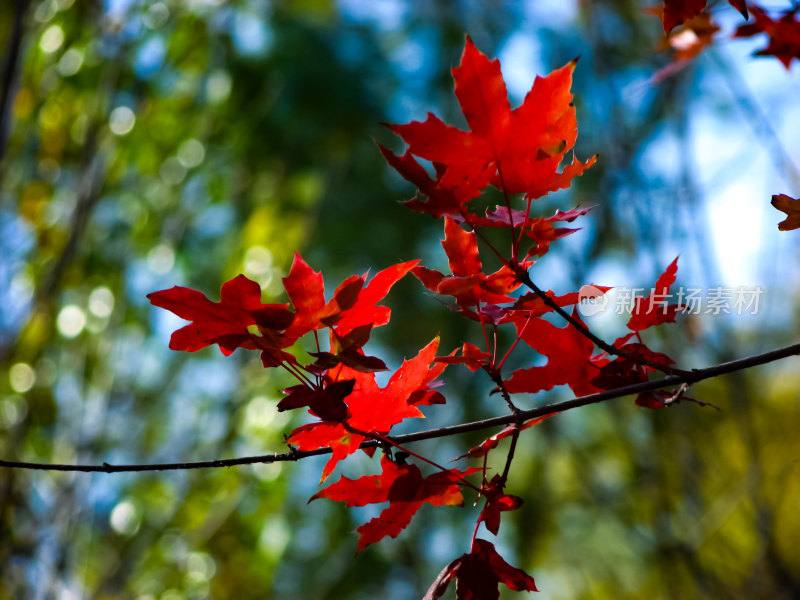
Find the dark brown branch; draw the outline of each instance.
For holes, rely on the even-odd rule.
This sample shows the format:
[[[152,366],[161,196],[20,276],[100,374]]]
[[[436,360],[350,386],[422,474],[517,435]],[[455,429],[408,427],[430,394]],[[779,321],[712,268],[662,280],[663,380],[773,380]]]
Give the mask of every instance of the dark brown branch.
[[[511,416],[514,417],[514,430],[507,454],[503,471],[499,481],[500,492],[505,486],[514,456],[518,440],[521,430],[521,426],[524,420],[519,409],[512,400],[510,394],[506,388],[500,370],[493,366],[486,369],[492,379],[497,384],[498,389],[511,411]]]
[[[674,375],[655,380],[622,387],[519,412],[517,415],[506,415],[463,424],[391,437],[392,442],[406,443],[443,437],[507,425],[516,422],[551,415],[568,410],[634,394],[685,384],[689,384],[726,374],[744,370],[795,355],[800,355],[800,342],[782,348],[701,369],[696,369],[683,375]],[[105,463],[101,465],[74,465],[22,462],[0,460],[0,467],[37,470],[80,472],[123,472],[180,470],[227,467],[251,464],[294,461],[308,457],[329,454],[331,448],[322,448],[311,451],[291,451],[287,453],[193,462],[152,464],[112,465]],[[362,448],[374,447],[379,444],[373,440],[361,444]]]

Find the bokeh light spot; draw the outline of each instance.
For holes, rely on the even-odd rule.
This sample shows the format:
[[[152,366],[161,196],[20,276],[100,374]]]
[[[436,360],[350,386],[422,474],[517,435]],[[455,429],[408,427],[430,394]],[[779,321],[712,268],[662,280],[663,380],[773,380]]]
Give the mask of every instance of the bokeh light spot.
[[[15,392],[22,393],[26,392],[34,386],[36,379],[35,372],[29,364],[22,362],[13,365],[9,371],[9,380],[11,387]]]
[[[117,504],[112,511],[110,515],[109,522],[112,528],[119,533],[125,535],[133,535],[138,531],[141,518],[135,505],[131,501],[124,500]]]
[[[60,48],[64,41],[64,30],[58,25],[51,25],[42,35],[39,45],[41,50],[46,53],[50,53],[54,52]]]
[[[57,319],[57,328],[61,335],[67,338],[73,338],[79,335],[86,325],[86,315],[78,306],[72,305],[67,305],[60,310]]]
[[[133,128],[135,124],[135,115],[129,107],[123,106],[116,107],[111,113],[109,120],[109,127],[114,134],[120,136],[128,134]]]
[[[114,296],[110,289],[104,286],[101,286],[94,289],[89,296],[89,310],[96,316],[103,318],[110,316],[113,310],[114,304]]]
[[[202,143],[195,139],[189,139],[182,143],[178,150],[177,155],[178,161],[186,168],[192,168],[201,164],[205,157],[205,150]]]
[[[169,10],[166,5],[158,1],[149,8],[142,18],[142,21],[146,27],[153,29],[157,29],[166,24],[170,14]]]
[[[74,75],[79,71],[83,64],[84,56],[80,50],[73,48],[69,48],[62,56],[58,64],[58,71],[62,76],[67,77]]]

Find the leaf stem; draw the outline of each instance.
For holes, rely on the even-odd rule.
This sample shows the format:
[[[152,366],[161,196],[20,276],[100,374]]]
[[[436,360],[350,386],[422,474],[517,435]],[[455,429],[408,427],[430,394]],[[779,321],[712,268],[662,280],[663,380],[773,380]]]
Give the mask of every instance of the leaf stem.
[[[504,363],[511,353],[521,340],[524,332],[531,320],[533,316],[529,315],[525,323],[519,332],[516,339],[509,348],[497,366],[498,369],[502,369]]]
[[[518,258],[518,245],[516,236],[516,232],[510,198],[506,186],[502,170],[501,162],[496,158],[498,175],[502,189],[508,213],[511,232],[511,258],[512,262],[516,263]],[[521,230],[523,232],[525,223],[523,219]]]

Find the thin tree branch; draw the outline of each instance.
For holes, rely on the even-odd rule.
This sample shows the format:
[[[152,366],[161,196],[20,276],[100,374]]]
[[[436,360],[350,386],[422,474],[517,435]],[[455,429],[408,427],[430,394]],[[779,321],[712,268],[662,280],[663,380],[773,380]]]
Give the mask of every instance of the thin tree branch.
[[[521,430],[521,425],[524,420],[521,416],[521,410],[514,404],[502,378],[501,371],[493,365],[486,369],[491,378],[496,383],[501,394],[508,406],[514,419],[514,428],[510,445],[507,453],[504,468],[500,480],[499,487],[501,491],[505,487],[518,440]]]
[[[683,375],[671,375],[661,379],[634,384],[528,410],[522,410],[516,415],[506,415],[452,426],[390,437],[394,443],[406,443],[449,436],[501,426],[554,414],[568,410],[626,396],[683,384],[690,384],[722,375],[744,370],[800,354],[800,342],[767,352],[687,372]],[[329,447],[308,451],[293,450],[287,453],[193,462],[116,465],[105,463],[101,465],[75,465],[23,462],[0,460],[0,467],[34,470],[81,472],[103,472],[107,473],[197,469],[227,467],[251,464],[296,461],[307,457],[329,454],[333,451]],[[361,443],[361,448],[369,448],[379,445],[375,440]]]

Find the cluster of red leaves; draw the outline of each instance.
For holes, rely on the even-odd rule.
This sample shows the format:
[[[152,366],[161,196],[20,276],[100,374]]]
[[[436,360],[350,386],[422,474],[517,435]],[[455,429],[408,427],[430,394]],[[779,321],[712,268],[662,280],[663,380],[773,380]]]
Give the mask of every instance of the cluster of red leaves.
[[[393,285],[417,265],[419,261],[401,263],[383,270],[367,281],[367,276],[351,276],[336,288],[332,298],[325,302],[323,275],[314,271],[297,253],[289,275],[282,280],[291,304],[261,304],[261,287],[241,274],[221,287],[221,302],[213,302],[197,291],[180,286],[148,295],[153,305],[168,309],[191,323],[173,333],[169,348],[176,350],[194,351],[216,343],[226,356],[238,348],[260,350],[264,367],[282,367],[297,377],[299,383],[284,390],[285,396],[278,404],[278,411],[305,408],[319,420],[295,429],[288,441],[305,451],[328,446],[334,451],[322,475],[323,480],[330,474],[339,460],[356,451],[369,436],[384,435],[405,418],[424,417],[418,406],[444,402],[444,397],[430,387],[446,366],[433,363],[438,343],[435,339],[396,371],[384,389],[375,382],[375,372],[387,369],[382,359],[366,355],[363,350],[373,328],[389,322],[391,309],[380,304]],[[314,334],[317,351],[309,353],[316,361],[303,365],[291,350],[298,340],[310,333]],[[320,349],[318,331],[328,328],[329,350]]]
[[[664,7],[649,7],[647,11],[662,19],[665,35],[660,44],[660,50],[673,49],[673,61],[657,71],[653,78],[654,83],[658,83],[682,69],[715,41],[715,36],[721,28],[713,22],[709,13],[705,12],[707,0],[664,0]],[[754,4],[747,5],[746,0],[727,0],[748,20],[753,17],[752,22],[740,25],[734,33],[734,38],[746,38],[764,34],[769,37],[767,46],[755,52],[755,56],[771,56],[777,58],[788,71],[794,58],[800,60],[800,21],[797,16],[800,9],[796,4],[790,9],[780,12],[777,18],[770,16],[764,8]],[[788,218],[779,224],[780,230],[792,230],[800,227],[796,200],[786,195],[774,195],[771,200],[774,207],[788,214]]]
[[[752,6],[751,11],[754,19],[753,23],[742,25],[738,29],[734,37],[750,37],[761,34],[766,34],[769,38],[768,46],[754,53],[758,56],[775,56],[788,70],[793,59],[800,59],[800,22],[797,17],[798,7],[782,12],[777,21],[771,17],[760,7]]]
[[[388,503],[379,516],[358,527],[358,550],[404,529],[422,505],[447,506],[464,504],[463,488],[473,489],[484,502],[469,551],[444,568],[425,598],[440,598],[454,578],[458,600],[498,598],[500,582],[513,590],[537,591],[532,577],[505,562],[490,542],[476,537],[480,524],[496,536],[503,514],[517,509],[523,500],[505,491],[508,468],[520,432],[541,422],[545,417],[508,426],[462,456],[483,459],[483,468],[447,469],[398,445],[390,436],[393,427],[406,419],[423,417],[421,406],[445,403],[436,381],[449,364],[464,364],[470,371],[485,370],[514,412],[511,394],[535,394],[566,384],[579,396],[647,379],[649,371],[673,363],[667,356],[651,350],[640,339],[643,330],[673,320],[682,307],[665,303],[678,268],[675,260],[659,278],[649,298],[638,299],[627,325],[630,332],[614,343],[614,356],[598,351],[574,308],[570,317],[562,309],[604,294],[611,288],[596,286],[560,296],[537,290],[527,272],[549,250],[550,244],[578,230],[556,225],[576,220],[590,210],[583,207],[545,217],[530,216],[532,200],[566,186],[596,160],[562,162],[576,142],[577,126],[570,88],[575,61],[534,82],[521,107],[511,110],[498,60],[489,60],[468,38],[459,66],[453,69],[455,92],[471,131],[457,130],[430,114],[425,122],[388,126],[409,145],[400,157],[381,147],[389,163],[420,190],[406,206],[444,220],[443,247],[448,259],[449,274],[429,269],[412,260],[392,266],[372,276],[350,276],[326,300],[323,277],[297,255],[283,283],[288,303],[262,304],[260,285],[241,275],[222,285],[220,302],[213,302],[200,292],[179,286],[148,295],[150,302],[192,322],[172,334],[171,349],[193,351],[216,344],[226,356],[239,348],[260,351],[263,366],[283,368],[297,380],[277,405],[277,410],[306,409],[314,420],[291,431],[286,443],[303,451],[329,447],[333,453],[321,473],[323,482],[341,460],[357,451],[365,441],[378,441],[384,448],[380,474],[353,479],[343,477],[311,497],[342,501],[349,506]],[[453,310],[478,323],[486,345],[485,349],[466,342],[449,356],[436,357],[439,342],[437,337],[395,371],[382,388],[374,373],[388,369],[382,360],[363,351],[373,328],[389,323],[391,311],[381,303],[393,285],[410,271],[430,290],[447,298]],[[504,376],[503,366],[520,341],[548,361],[540,366],[523,366]],[[479,215],[468,204],[491,185],[502,191],[507,204]],[[488,476],[486,455],[507,437],[512,439],[504,473]],[[511,243],[507,256],[489,244],[482,231],[495,228],[509,230]],[[502,260],[500,268],[485,274],[479,239]],[[653,408],[666,404],[657,394],[637,397],[637,404]],[[499,328],[515,332],[508,348],[500,348]],[[438,469],[426,477],[409,457],[429,463]],[[300,339],[314,337],[310,353],[298,352]],[[571,322],[559,328],[549,320],[556,311]],[[525,210],[512,209],[510,197],[521,194]],[[433,174],[429,174],[418,159],[433,161]],[[466,478],[481,471],[480,484]],[[324,349],[319,333],[329,330]],[[391,459],[389,446],[403,452]]]
[[[658,46],[660,50],[673,49],[673,62],[662,68],[655,75],[653,80],[657,83],[679,71],[715,41],[716,34],[720,31],[720,27],[712,21],[711,14],[705,11],[707,0],[665,0],[663,7],[651,7],[645,10],[662,19],[665,35]],[[797,17],[798,6],[781,12],[777,18],[773,18],[760,6],[753,4],[748,6],[744,0],[728,0],[747,20],[752,14],[753,20],[738,27],[734,34],[733,38],[742,38],[765,34],[769,37],[768,45],[754,54],[758,56],[771,56],[777,58],[788,70],[793,59],[800,59],[800,22]]]

